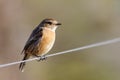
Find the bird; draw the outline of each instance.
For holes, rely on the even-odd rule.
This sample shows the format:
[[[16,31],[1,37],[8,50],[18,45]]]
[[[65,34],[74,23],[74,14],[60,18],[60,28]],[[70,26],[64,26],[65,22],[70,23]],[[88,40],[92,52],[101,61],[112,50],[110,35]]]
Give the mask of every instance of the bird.
[[[55,36],[56,36],[55,32],[58,26],[62,24],[60,23],[56,20],[52,18],[47,18],[42,21],[41,22],[32,32],[25,45],[21,53],[22,54],[24,54],[24,56],[22,60],[23,61],[28,59],[32,56],[33,57],[38,57],[43,56],[49,52],[53,46],[53,45],[55,41]],[[26,64],[26,62],[21,62],[19,66],[19,71],[20,69],[23,73],[24,69],[24,68]]]

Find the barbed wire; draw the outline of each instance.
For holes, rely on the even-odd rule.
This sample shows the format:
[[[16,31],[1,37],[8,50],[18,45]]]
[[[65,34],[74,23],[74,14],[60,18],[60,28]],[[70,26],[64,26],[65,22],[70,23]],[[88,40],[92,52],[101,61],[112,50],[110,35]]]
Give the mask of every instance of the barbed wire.
[[[100,42],[93,44],[87,45],[85,46],[72,49],[63,51],[62,52],[58,52],[53,54],[50,54],[45,56],[46,58],[59,55],[68,53],[80,50],[82,50],[95,47],[101,46],[114,43],[120,42],[120,38],[117,38],[109,40],[101,42]],[[29,62],[35,60],[39,60],[41,58],[45,58],[43,57],[35,57],[37,58],[33,58],[26,60],[22,61],[18,61],[5,64],[1,64],[0,67],[1,68],[10,66],[21,63],[22,62]]]

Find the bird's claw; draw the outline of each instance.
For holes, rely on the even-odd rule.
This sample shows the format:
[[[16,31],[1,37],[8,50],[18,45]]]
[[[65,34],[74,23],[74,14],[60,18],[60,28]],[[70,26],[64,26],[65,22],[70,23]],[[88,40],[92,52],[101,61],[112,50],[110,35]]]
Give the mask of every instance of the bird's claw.
[[[42,61],[47,59],[47,58],[44,54],[42,57],[41,55],[38,61]]]

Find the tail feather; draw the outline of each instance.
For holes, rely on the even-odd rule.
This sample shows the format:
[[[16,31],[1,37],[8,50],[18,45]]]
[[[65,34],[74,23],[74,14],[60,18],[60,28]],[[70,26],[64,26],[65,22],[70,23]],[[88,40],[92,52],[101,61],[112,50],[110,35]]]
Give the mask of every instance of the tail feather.
[[[19,70],[22,70],[20,71],[24,72],[24,68],[26,63],[25,62],[21,62],[23,63],[20,63]]]
[[[20,71],[24,72],[24,69],[26,62],[21,62],[19,66],[19,70],[22,70]],[[23,60],[27,60],[30,56],[27,54],[26,53],[23,59]]]

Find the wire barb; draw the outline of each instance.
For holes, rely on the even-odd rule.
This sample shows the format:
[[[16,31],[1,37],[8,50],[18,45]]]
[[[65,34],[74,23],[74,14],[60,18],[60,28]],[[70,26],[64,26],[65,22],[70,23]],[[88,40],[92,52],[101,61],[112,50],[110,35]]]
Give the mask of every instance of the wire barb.
[[[63,51],[61,52],[56,53],[47,55],[42,57],[41,55],[41,59],[42,58],[46,57],[46,58],[59,55],[64,54],[71,52],[78,51],[78,50],[82,50],[95,47],[101,46],[114,43],[120,42],[120,38],[116,38],[114,39],[105,41],[93,44],[92,44],[85,46],[72,49]],[[0,67],[1,68],[10,66],[21,63],[22,62],[29,62],[35,60],[39,60],[40,58],[40,57],[35,57],[37,58],[34,58],[22,61],[18,61],[10,63],[5,64],[1,64]]]

